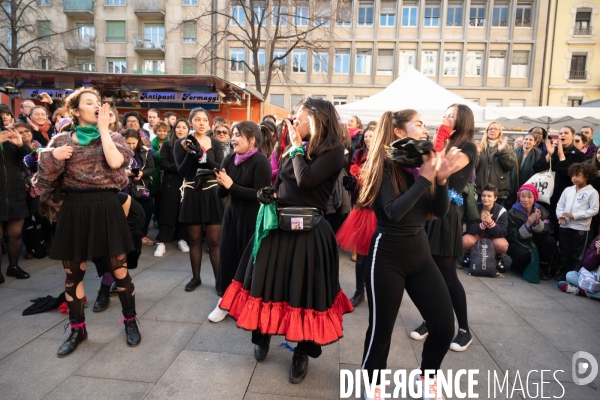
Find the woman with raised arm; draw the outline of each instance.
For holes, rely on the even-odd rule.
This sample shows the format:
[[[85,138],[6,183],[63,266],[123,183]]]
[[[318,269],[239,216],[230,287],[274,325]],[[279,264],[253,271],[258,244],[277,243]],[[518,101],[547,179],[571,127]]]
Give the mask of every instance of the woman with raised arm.
[[[137,325],[133,282],[124,263],[127,255],[134,247],[125,214],[116,193],[129,182],[124,169],[129,163],[132,154],[122,136],[108,130],[110,108],[108,104],[101,105],[100,96],[96,90],[90,87],[81,87],[66,98],[65,105],[73,121],[71,127],[67,132],[56,135],[39,155],[38,172],[35,179],[40,189],[56,188],[58,180],[62,180],[62,190],[67,192],[58,217],[57,228],[50,259],[62,260],[66,274],[65,293],[69,310],[69,321],[71,325],[71,335],[59,349],[58,356],[63,357],[74,351],[80,342],[87,338],[84,311],[84,288],[83,281],[88,261],[95,257],[107,257],[109,269],[113,272],[123,310],[125,329],[128,346],[136,346],[142,340]]]

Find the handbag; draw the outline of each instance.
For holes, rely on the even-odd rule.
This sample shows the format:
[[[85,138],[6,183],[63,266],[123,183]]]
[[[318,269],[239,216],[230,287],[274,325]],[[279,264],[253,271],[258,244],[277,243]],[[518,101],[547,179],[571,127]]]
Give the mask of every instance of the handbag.
[[[140,184],[133,184],[133,182],[130,186],[130,191],[131,195],[136,201],[141,202],[145,202],[150,200],[150,189],[148,189],[145,185],[143,181],[139,181],[142,183]]]
[[[534,185],[537,189],[539,194],[538,201],[543,203],[550,204],[550,200],[552,196],[554,191],[555,179],[555,173],[552,169],[552,159],[550,159],[550,165],[549,170],[537,173],[530,178],[526,183]]]
[[[309,207],[284,207],[278,209],[278,220],[279,228],[288,231],[310,231],[321,222],[323,215],[320,209]]]

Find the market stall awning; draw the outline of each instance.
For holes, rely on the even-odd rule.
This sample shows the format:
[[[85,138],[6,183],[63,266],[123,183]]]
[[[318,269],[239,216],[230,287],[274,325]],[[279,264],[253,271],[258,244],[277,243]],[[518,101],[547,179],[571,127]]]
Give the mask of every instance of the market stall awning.
[[[578,107],[489,107],[485,109],[485,116],[487,120],[501,122],[506,129],[522,130],[526,131],[536,126],[540,126],[548,129],[552,128],[557,130],[566,125],[571,126],[578,131],[582,126],[591,126],[596,133],[600,124],[600,108]]]

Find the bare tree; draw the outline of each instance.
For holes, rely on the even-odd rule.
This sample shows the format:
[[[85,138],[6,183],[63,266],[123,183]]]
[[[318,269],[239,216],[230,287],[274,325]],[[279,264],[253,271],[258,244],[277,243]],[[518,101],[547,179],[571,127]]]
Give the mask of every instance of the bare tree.
[[[0,41],[0,62],[7,67],[14,68],[33,66],[40,68],[40,58],[44,57],[57,62],[63,61],[56,56],[60,53],[52,42],[54,36],[66,34],[71,31],[62,31],[55,28],[54,21],[48,21],[48,16],[44,14],[52,7],[60,7],[60,1],[54,0],[0,0],[0,37],[4,39]]]
[[[200,14],[186,22],[195,21],[201,29],[210,33],[210,40],[200,44],[197,58],[200,63],[218,64],[231,69],[245,69],[253,82],[254,88],[266,98],[275,79],[290,84],[295,84],[291,76],[293,72],[304,72],[305,65],[287,62],[292,58],[292,51],[296,49],[316,50],[328,48],[329,41],[333,35],[332,24],[333,7],[331,1],[317,0],[312,1],[282,0],[266,0],[260,1],[247,0],[243,1],[228,1],[221,7],[200,10]],[[245,53],[250,57],[241,59],[233,58],[225,50],[231,42],[246,49]],[[308,59],[303,63],[308,64]]]

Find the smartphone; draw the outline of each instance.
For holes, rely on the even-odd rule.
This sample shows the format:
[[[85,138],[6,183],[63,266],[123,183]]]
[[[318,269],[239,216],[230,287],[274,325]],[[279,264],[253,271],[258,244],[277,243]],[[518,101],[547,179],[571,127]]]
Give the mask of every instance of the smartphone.
[[[140,170],[140,168],[131,168],[131,172],[136,176],[139,174]]]

